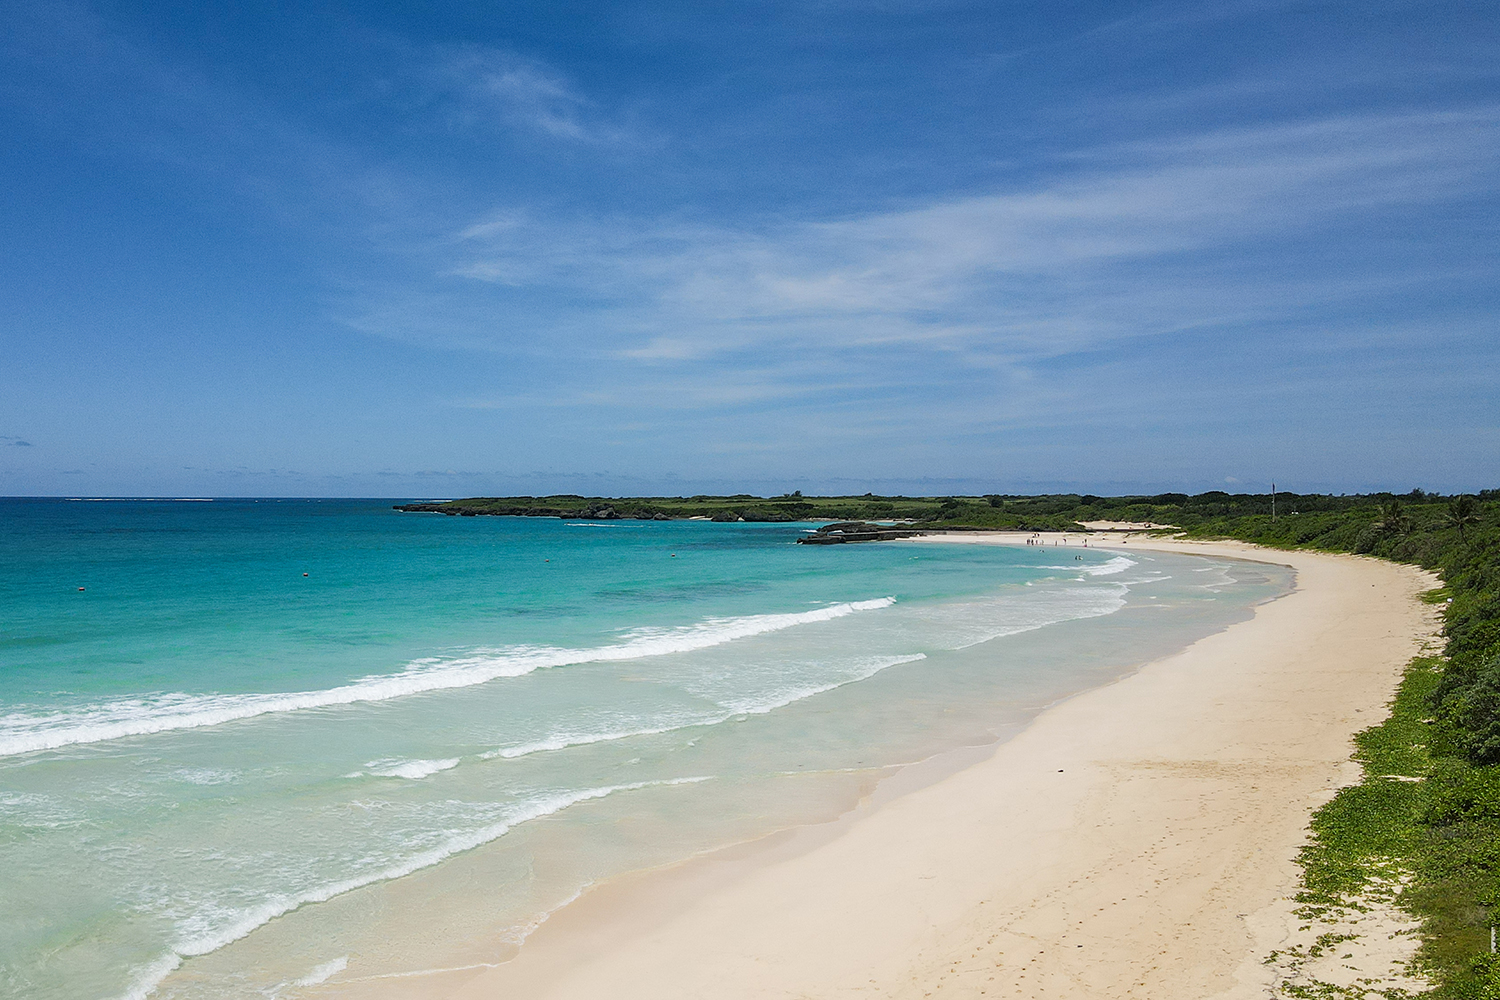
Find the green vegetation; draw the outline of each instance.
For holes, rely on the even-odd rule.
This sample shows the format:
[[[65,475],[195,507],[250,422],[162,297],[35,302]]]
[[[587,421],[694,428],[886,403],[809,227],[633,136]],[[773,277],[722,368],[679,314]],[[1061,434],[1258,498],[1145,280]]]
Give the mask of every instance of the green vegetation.
[[[610,498],[561,495],[538,497],[473,498],[438,504],[408,504],[398,509],[450,514],[649,519],[706,518],[729,521],[781,522],[818,519],[849,520],[913,520],[926,518],[939,509],[940,503],[931,500],[866,496],[806,498],[797,493],[780,497],[761,498],[748,495],[720,496]]]
[[[721,521],[782,522],[813,520],[861,521],[908,521],[948,527],[1025,530],[1076,530],[1079,525],[1059,512],[1078,505],[1076,498],[1053,504],[1022,504],[1011,510],[982,498],[877,496],[802,497],[799,493],[767,498],[745,495],[723,496],[607,498],[560,495],[541,497],[473,498],[438,504],[406,504],[397,509],[470,516],[489,515],[646,519],[708,518]]]
[[[799,492],[770,498],[751,495],[617,498],[565,495],[462,499],[443,503],[408,503],[399,509],[447,514],[658,519],[694,517],[767,522],[806,520],[912,521],[927,527],[1055,531],[1080,529],[1080,522],[1100,520],[1173,525],[1197,534],[1248,537],[1269,545],[1304,545],[1343,551],[1376,551],[1379,542],[1416,533],[1426,536],[1430,527],[1448,528],[1458,540],[1482,529],[1483,513],[1494,497],[1459,498],[1452,502],[1418,491],[1399,497],[1388,494],[1352,496],[1277,494],[1274,522],[1269,494],[1233,494],[1216,491],[1192,496],[1176,493],[1147,496],[1102,497],[1085,494],[887,497],[873,494],[805,498]],[[1425,563],[1422,554],[1377,552],[1381,555]]]

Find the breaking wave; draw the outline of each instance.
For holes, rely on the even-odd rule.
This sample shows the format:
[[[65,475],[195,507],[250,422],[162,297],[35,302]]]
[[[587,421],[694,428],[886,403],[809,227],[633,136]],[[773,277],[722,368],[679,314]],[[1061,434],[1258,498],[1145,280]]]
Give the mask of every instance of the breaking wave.
[[[802,612],[707,619],[687,626],[635,629],[614,645],[583,649],[531,646],[479,649],[461,657],[417,659],[400,673],[371,676],[332,688],[302,692],[219,695],[164,694],[145,698],[122,699],[75,710],[43,714],[13,713],[0,717],[0,757],[167,731],[205,727],[267,714],[393,699],[421,693],[473,686],[500,678],[521,676],[542,669],[596,662],[622,661],[703,649],[743,638],[891,606],[896,599],[886,598],[837,604]]]

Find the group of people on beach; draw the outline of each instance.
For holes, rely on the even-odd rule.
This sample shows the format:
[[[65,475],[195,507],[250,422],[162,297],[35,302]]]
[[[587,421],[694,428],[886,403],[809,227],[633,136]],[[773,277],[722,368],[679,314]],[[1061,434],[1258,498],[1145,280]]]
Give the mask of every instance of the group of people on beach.
[[[1033,533],[1033,535],[1026,540],[1026,545],[1043,545],[1046,543],[1040,537],[1039,533]],[[1067,540],[1065,536],[1061,540],[1061,544],[1067,544]],[[1086,537],[1082,543],[1085,548],[1088,544]],[[1054,547],[1059,543],[1058,539],[1054,539]]]

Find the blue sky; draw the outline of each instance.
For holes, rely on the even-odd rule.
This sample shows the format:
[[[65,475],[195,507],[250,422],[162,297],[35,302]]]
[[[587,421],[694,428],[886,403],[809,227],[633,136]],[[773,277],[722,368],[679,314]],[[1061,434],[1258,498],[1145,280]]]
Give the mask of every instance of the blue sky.
[[[1152,491],[1164,489],[1467,490],[1500,486],[1500,10],[1492,3],[1381,3],[621,2],[175,5],[0,2],[0,494],[444,496],[533,493]]]

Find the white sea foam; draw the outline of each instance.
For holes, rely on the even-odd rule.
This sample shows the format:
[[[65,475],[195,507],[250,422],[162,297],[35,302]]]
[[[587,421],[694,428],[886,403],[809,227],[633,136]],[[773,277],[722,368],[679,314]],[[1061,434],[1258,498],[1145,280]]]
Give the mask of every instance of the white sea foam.
[[[1204,567],[1193,570],[1194,574],[1212,574],[1214,575],[1198,586],[1216,593],[1224,588],[1233,586],[1236,582],[1229,572],[1229,565],[1224,563],[1213,563]]]
[[[557,903],[554,907],[533,916],[531,920],[501,935],[500,939],[518,946],[522,945],[529,937],[555,914],[582,897],[595,883],[586,882],[575,890],[571,895]]]
[[[1168,581],[1172,579],[1171,575],[1163,574],[1152,575],[1140,577],[1119,581],[1123,585],[1128,587],[1159,583]]]
[[[919,653],[904,656],[873,657],[865,661],[853,671],[835,680],[819,684],[799,685],[753,696],[721,698],[720,703],[731,712],[722,721],[739,716],[765,714],[817,695],[854,683],[868,679],[888,667],[924,660],[927,655]]]
[[[80,502],[213,502],[213,498],[169,498],[147,497],[102,497],[98,498],[67,498],[71,501]]]
[[[352,983],[391,979],[416,978],[455,972],[495,968],[504,963],[493,963],[481,962],[455,966],[408,970],[398,972],[382,973],[366,976],[349,978],[344,982]],[[500,940],[508,940],[510,936],[502,934]],[[563,905],[574,900],[569,899]]]
[[[653,787],[689,784],[712,780],[708,775],[684,778],[640,782],[555,793],[526,801],[498,822],[457,834],[438,845],[380,869],[294,893],[272,895],[256,906],[236,909],[211,908],[179,925],[179,936],[169,952],[138,970],[130,988],[119,1000],[143,1000],[153,992],[158,984],[187,958],[208,954],[244,937],[267,922],[310,903],[319,903],[370,884],[399,878],[502,837],[518,825],[556,813],[581,802],[603,798],[614,793]]]
[[[640,736],[656,735],[680,729],[712,724],[717,720],[707,717],[677,724],[637,728],[628,728],[589,732],[567,731],[554,733],[543,739],[514,746],[501,748],[481,754],[482,758],[514,759],[541,752],[547,752]]]
[[[1050,565],[1038,567],[1043,569],[1062,570],[1082,573],[1088,576],[1102,576],[1118,574],[1133,566],[1138,565],[1136,561],[1124,556],[1115,556],[1102,563],[1094,564],[1080,562],[1073,565]]]
[[[1115,556],[1103,563],[1094,565],[1086,564],[1081,567],[1083,572],[1091,576],[1102,576],[1118,574],[1133,566],[1137,565],[1136,561],[1124,556]]]
[[[924,608],[917,612],[923,622],[940,627],[945,649],[962,649],[995,639],[1023,633],[1065,622],[1104,616],[1116,612],[1125,606],[1129,587],[1119,580],[1081,586],[1050,587],[1031,591],[1022,602],[1005,598],[953,603]],[[1077,566],[1055,568],[1077,571]]]
[[[329,689],[301,692],[230,695],[165,694],[146,698],[123,699],[72,711],[43,714],[16,713],[0,716],[0,757],[133,736],[216,725],[267,714],[358,703],[383,701],[420,693],[466,687],[500,678],[521,676],[537,670],[585,663],[622,661],[702,649],[743,638],[891,606],[896,599],[886,598],[837,604],[803,612],[706,619],[688,626],[634,629],[624,634],[623,641],[609,646],[578,649],[524,646],[476,650],[462,657],[417,659],[397,674],[371,676]]]
[[[317,966],[306,975],[292,982],[291,985],[297,987],[304,987],[317,985],[326,981],[334,975],[345,970],[348,965],[348,956],[346,955]]]
[[[717,725],[745,715],[764,714],[816,695],[869,678],[888,667],[927,659],[926,655],[920,653],[904,656],[874,657],[862,662],[859,667],[836,680],[825,683],[792,687],[755,696],[717,698],[724,712],[680,719],[667,724],[637,727],[621,727],[592,731],[565,730],[555,732],[542,739],[486,752],[481,758],[515,759],[543,752],[548,752],[642,736],[658,735],[692,728]]]
[[[395,777],[416,780],[457,766],[460,762],[460,757],[437,760],[378,760],[367,763],[366,767],[370,768],[369,774],[382,777]]]
[[[181,781],[196,785],[208,786],[229,783],[237,780],[242,776],[241,772],[233,770],[206,768],[180,768],[167,775],[171,779]]]
[[[23,828],[54,829],[83,826],[90,818],[86,808],[80,803],[56,796],[37,793],[0,793],[0,822]]]
[[[149,963],[137,969],[130,985],[118,1000],[143,1000],[152,994],[163,979],[182,964],[182,957],[174,952],[168,952]]]

